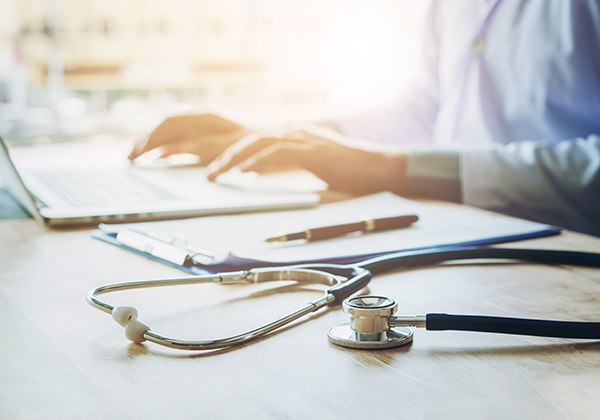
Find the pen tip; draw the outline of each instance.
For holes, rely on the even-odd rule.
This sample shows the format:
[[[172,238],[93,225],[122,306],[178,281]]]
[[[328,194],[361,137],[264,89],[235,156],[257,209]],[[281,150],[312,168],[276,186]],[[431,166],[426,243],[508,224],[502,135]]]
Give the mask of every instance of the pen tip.
[[[278,236],[267,238],[265,241],[269,243],[276,242],[285,242],[287,239],[287,235],[278,235]]]

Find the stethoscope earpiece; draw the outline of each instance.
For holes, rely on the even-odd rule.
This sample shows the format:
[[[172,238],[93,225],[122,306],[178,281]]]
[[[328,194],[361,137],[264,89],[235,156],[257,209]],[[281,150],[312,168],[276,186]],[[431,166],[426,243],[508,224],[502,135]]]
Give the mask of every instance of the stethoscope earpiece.
[[[332,327],[328,332],[329,342],[340,346],[358,349],[377,349],[401,346],[412,342],[414,333],[411,328],[393,326],[393,315],[396,311],[398,306],[395,300],[381,296],[359,296],[346,299],[343,303],[343,310],[350,318],[350,323]]]
[[[135,343],[140,343],[146,341],[143,334],[151,330],[149,327],[137,319],[138,317],[138,312],[136,308],[128,306],[119,306],[113,308],[111,314],[112,318],[120,325],[125,328],[125,336],[131,341]]]

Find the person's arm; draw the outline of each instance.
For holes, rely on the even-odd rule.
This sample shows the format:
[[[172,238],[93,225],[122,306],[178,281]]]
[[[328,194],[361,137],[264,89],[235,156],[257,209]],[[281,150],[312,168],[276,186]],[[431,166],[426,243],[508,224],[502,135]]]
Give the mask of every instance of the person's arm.
[[[462,202],[462,196],[460,174],[460,162],[458,150],[446,149],[433,149],[413,149],[406,152],[405,165],[400,194],[409,197],[434,199],[459,203]]]
[[[462,150],[415,150],[407,154],[403,190],[403,195],[459,202],[523,218],[534,220],[600,236],[600,135],[591,135],[586,138],[580,138],[562,141],[557,144],[537,141],[520,141],[505,145],[495,144],[484,147],[469,147]]]
[[[579,138],[562,141],[556,144],[537,141],[526,141],[514,142],[507,145],[495,145],[480,149],[466,149],[461,151],[460,161],[463,201],[468,204],[517,216],[544,222],[600,236],[600,135],[591,135],[586,138]]]

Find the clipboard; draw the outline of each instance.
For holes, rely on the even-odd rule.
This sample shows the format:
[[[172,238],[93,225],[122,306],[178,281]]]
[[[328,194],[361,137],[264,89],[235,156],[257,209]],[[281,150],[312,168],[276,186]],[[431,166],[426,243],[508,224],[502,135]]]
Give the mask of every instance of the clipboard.
[[[447,246],[489,245],[560,234],[561,229],[548,225],[486,212],[476,212],[457,206],[449,206],[423,203],[405,199],[390,193],[380,193],[342,202],[322,205],[313,209],[205,217],[181,220],[120,225],[102,225],[90,233],[93,237],[126,250],[195,275],[242,270],[253,268],[292,265],[306,263],[325,263],[346,264],[392,253]],[[356,220],[365,215],[381,215],[383,211],[389,214],[417,214],[421,219],[413,226],[399,230],[357,235],[309,243],[303,242],[266,244],[264,239],[280,230],[287,231],[320,223],[329,224],[343,220]]]

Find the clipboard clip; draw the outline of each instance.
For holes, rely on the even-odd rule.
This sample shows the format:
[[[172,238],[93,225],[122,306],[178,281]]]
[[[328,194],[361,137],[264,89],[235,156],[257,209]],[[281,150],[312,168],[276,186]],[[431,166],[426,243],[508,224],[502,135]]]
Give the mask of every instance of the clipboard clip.
[[[117,234],[116,239],[120,244],[151,255],[177,265],[188,267],[197,264],[205,264],[214,262],[216,257],[213,253],[189,244],[187,238],[183,235],[179,234],[169,238],[151,232],[128,229],[122,229]]]

